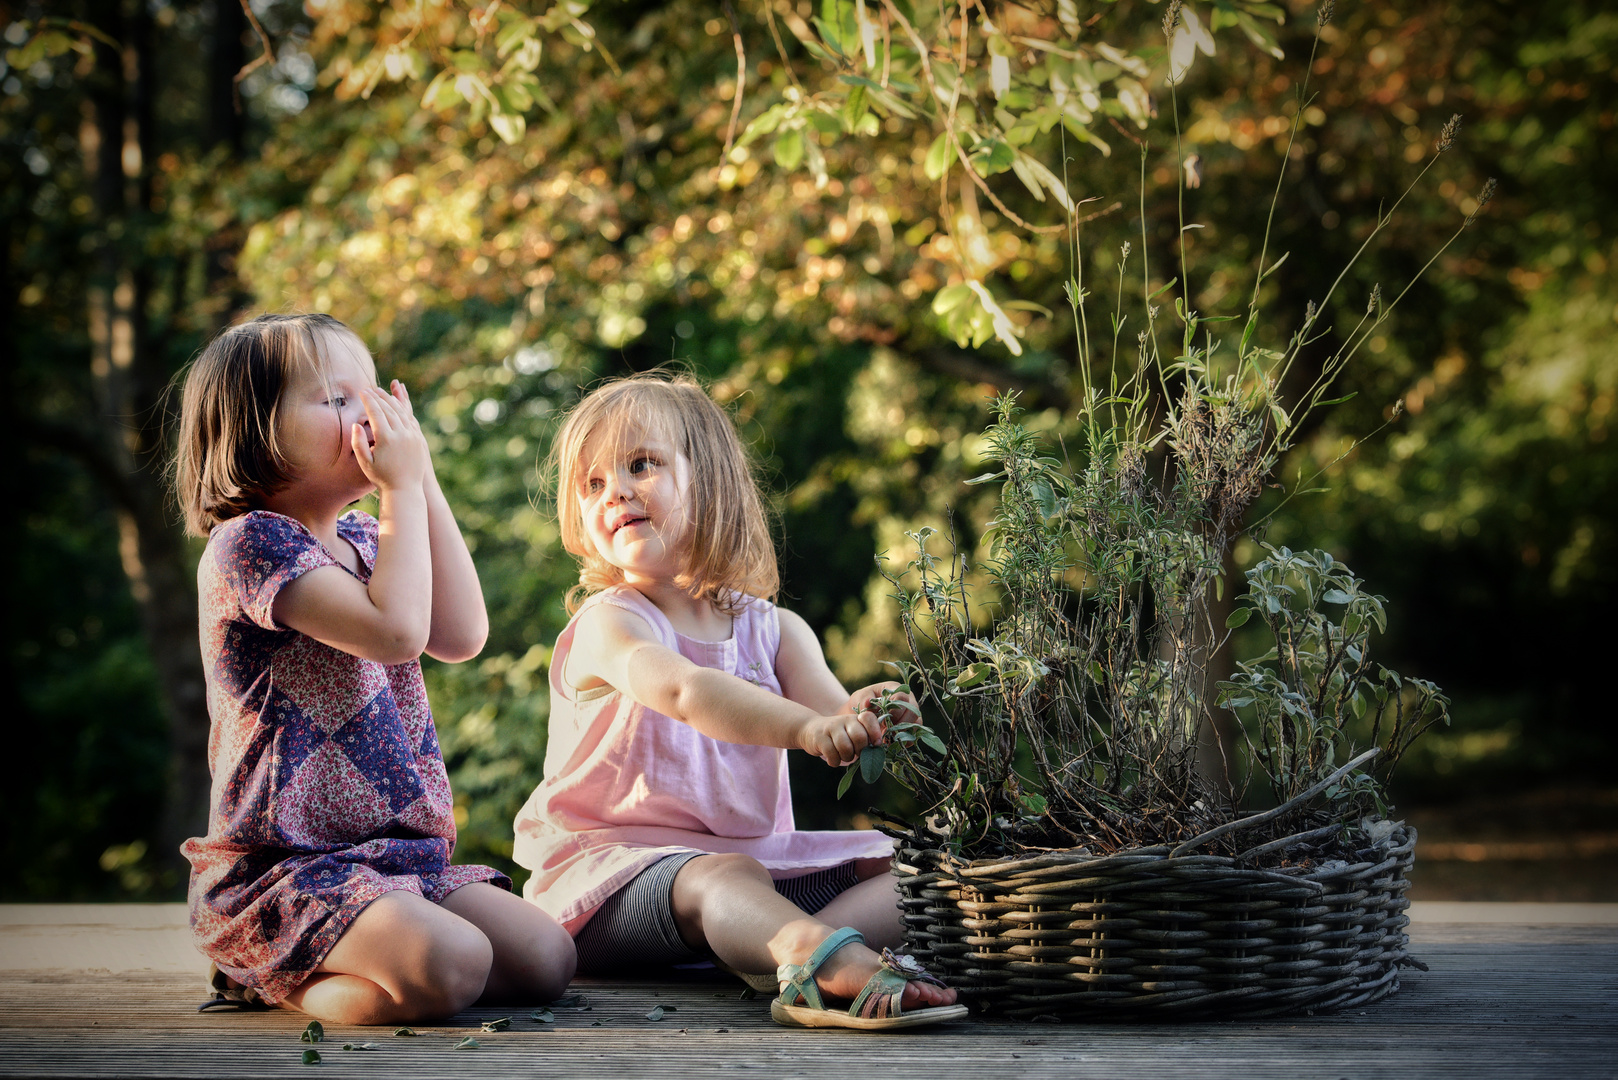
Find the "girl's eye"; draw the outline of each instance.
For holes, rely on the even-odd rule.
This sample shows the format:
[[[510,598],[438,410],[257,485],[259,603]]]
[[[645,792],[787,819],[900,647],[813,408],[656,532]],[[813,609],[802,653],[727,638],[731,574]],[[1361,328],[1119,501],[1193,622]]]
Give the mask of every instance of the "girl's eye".
[[[598,493],[604,486],[604,482],[597,478],[591,478],[586,485],[586,489],[588,493],[593,494]]]
[[[631,475],[638,475],[654,467],[658,464],[654,459],[645,457],[637,459],[631,463],[630,469]]]
[[[330,403],[335,407],[340,408],[345,407],[349,400],[344,396],[339,395],[332,398]]]

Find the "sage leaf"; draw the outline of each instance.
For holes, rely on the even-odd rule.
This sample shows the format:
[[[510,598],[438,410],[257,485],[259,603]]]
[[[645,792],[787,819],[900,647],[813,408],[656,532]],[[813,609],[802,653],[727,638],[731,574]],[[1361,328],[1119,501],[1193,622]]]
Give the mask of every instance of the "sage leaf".
[[[654,1007],[644,1015],[648,1021],[661,1021],[665,1014],[665,1010],[663,1006],[659,1005]]]
[[[842,798],[851,787],[856,766],[851,763],[845,770],[842,778],[839,783],[836,794],[837,798]]]
[[[303,1051],[302,1058],[302,1064],[306,1066],[320,1064],[321,1060],[321,1056],[317,1050],[311,1048]]]
[[[415,1037],[418,1033],[408,1026],[396,1028],[394,1035],[396,1037]]]
[[[451,1049],[456,1050],[468,1050],[481,1048],[481,1044],[472,1036],[466,1036]]]
[[[537,1022],[544,1024],[550,1024],[555,1023],[556,1017],[550,1008],[539,1008],[530,1013],[530,1018]]]
[[[482,1030],[489,1032],[496,1032],[508,1029],[511,1025],[512,1021],[512,1017],[503,1017],[484,1021],[481,1025]]]
[[[886,748],[882,746],[869,746],[862,750],[859,759],[859,767],[862,778],[867,784],[874,783],[881,775],[885,762]]]
[[[324,1040],[324,1032],[323,1025],[318,1021],[310,1021],[300,1036],[300,1041],[307,1043],[318,1043]]]

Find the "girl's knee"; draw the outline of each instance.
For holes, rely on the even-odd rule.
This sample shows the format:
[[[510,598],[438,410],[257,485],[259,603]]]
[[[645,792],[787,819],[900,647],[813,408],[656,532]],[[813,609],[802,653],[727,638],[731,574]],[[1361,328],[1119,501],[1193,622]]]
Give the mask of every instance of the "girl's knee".
[[[682,877],[688,870],[696,870],[699,877],[714,878],[744,878],[766,883],[771,881],[769,871],[755,858],[743,854],[723,853],[702,856],[691,861],[681,872]]]
[[[401,1006],[425,1019],[450,1016],[474,1004],[484,993],[493,966],[493,950],[489,939],[475,926],[465,922],[435,928],[421,958],[399,988]]]
[[[557,922],[547,919],[537,926],[532,936],[521,951],[522,971],[518,981],[523,984],[526,990],[542,1000],[551,1000],[562,996],[575,973],[577,962],[577,950],[571,934]]]

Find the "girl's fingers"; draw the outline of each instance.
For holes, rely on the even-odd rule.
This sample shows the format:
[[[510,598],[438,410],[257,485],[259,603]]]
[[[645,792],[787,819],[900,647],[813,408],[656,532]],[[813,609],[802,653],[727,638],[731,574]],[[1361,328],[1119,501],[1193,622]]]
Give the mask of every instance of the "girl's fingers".
[[[880,745],[885,737],[885,722],[876,713],[868,709],[859,713],[857,717],[868,739],[868,745]]]
[[[373,462],[373,456],[365,430],[364,425],[356,423],[351,426],[351,444],[356,457],[363,469],[368,475]]]
[[[391,433],[391,416],[379,389],[375,388],[367,388],[362,393],[361,403],[370,422],[373,434],[380,440]]]

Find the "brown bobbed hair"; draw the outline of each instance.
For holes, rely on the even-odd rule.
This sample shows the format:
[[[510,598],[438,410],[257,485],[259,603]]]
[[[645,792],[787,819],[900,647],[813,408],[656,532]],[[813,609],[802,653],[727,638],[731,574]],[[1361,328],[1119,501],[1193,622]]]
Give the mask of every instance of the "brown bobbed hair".
[[[259,507],[263,497],[281,488],[293,478],[277,437],[278,412],[283,394],[300,364],[315,364],[324,370],[325,356],[322,339],[327,334],[356,335],[340,321],[326,314],[266,314],[224,330],[205,347],[186,373],[174,470],[175,493],[188,533],[205,538],[215,526]]]
[[[765,503],[758,486],[754,463],[729,417],[691,376],[658,370],[606,382],[587,394],[565,417],[553,443],[547,472],[553,479],[559,527],[565,549],[580,560],[579,584],[566,597],[568,611],[575,612],[586,597],[622,582],[622,572],[599,555],[586,534],[579,503],[582,455],[586,441],[599,430],[610,439],[625,439],[631,426],[659,433],[690,463],[691,480],[687,495],[692,534],[676,584],[691,595],[706,599],[728,614],[736,614],[750,595],[773,600],[779,592],[778,566]]]

